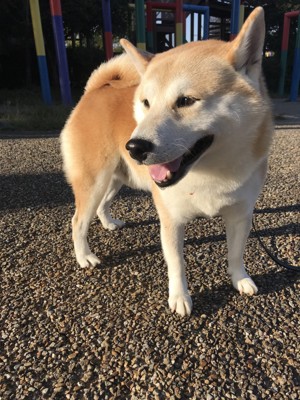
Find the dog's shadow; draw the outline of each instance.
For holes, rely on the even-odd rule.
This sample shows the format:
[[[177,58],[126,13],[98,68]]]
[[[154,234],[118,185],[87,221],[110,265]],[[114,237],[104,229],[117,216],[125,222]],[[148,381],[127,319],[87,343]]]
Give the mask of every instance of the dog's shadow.
[[[217,313],[219,309],[223,308],[235,297],[241,295],[233,287],[228,277],[228,280],[222,284],[217,286],[203,288],[203,281],[193,283],[192,297],[193,301],[193,316],[200,317],[204,314],[209,316]],[[262,296],[267,296],[273,293],[279,293],[292,286],[296,283],[300,281],[300,267],[299,273],[295,271],[281,270],[283,271],[273,270],[260,274],[250,274],[258,288],[258,293],[253,299]],[[157,253],[161,253],[161,262],[164,264],[160,242],[141,248],[129,250],[126,252],[122,252],[122,257],[120,254],[108,255],[102,258],[102,264],[98,267],[108,269],[112,267],[122,268],[128,258],[136,258],[137,264],[141,268],[140,256],[142,252],[147,254],[147,256]],[[216,241],[224,240],[224,235],[213,237],[209,240]],[[209,241],[208,238],[203,238],[203,242]],[[154,219],[151,223],[158,223]],[[161,268],[167,268],[163,264]],[[149,283],[149,290],[151,290],[151,286]],[[200,238],[197,242],[199,245]],[[244,295],[246,299],[248,297]]]
[[[238,292],[234,289],[232,285],[228,282],[212,289],[210,288],[206,288],[200,292],[200,287],[194,287],[193,295],[192,296],[194,305],[193,308],[193,316],[200,317],[204,314],[208,316],[217,313],[219,309],[224,308],[235,296],[240,296]],[[258,298],[261,296],[267,296],[273,293],[279,293],[300,281],[300,273],[284,270],[282,271],[271,271],[261,274],[251,275],[258,288],[258,293],[254,298]]]
[[[238,295],[228,279],[228,282],[220,286],[215,286],[213,289],[207,288],[201,291],[200,286],[201,283],[194,285],[193,295],[194,307],[195,313],[198,309],[200,314],[208,314],[216,311],[227,303],[234,296]],[[278,271],[271,271],[261,274],[251,275],[259,290],[258,296],[263,296],[272,293],[277,293],[292,285],[300,280],[300,266],[299,272],[286,270]],[[121,253],[111,253],[105,256],[102,256],[100,268],[122,267],[127,259],[135,259],[139,266],[141,254],[147,254],[147,256],[152,256],[156,253],[160,255],[163,264],[163,258],[160,240],[158,235],[157,242],[152,244],[146,243],[140,243],[140,246],[126,250]],[[257,235],[261,237],[266,238],[271,236],[272,240],[271,249],[273,251],[275,237],[284,235],[288,232],[296,232],[298,228],[298,224],[292,222],[285,225],[274,228],[265,228],[253,230],[250,234],[250,238],[257,238]],[[185,245],[191,245],[199,247],[204,244],[210,243],[214,243],[226,240],[225,234],[221,234],[217,235],[213,234],[208,236],[186,238]],[[155,217],[139,222],[132,221],[126,223],[124,229],[128,232],[133,229],[140,227],[144,229],[152,225],[156,225],[159,231],[159,220]],[[299,210],[299,204],[294,204],[281,207],[271,208],[267,208],[260,210],[256,209],[254,214],[273,213]],[[203,304],[205,311],[203,310]]]

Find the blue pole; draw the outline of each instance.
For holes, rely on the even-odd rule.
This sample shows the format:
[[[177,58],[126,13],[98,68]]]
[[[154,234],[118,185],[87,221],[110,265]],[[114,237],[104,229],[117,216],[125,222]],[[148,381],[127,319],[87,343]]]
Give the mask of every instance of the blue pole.
[[[290,101],[294,102],[297,101],[300,79],[300,13],[298,17],[298,22],[297,33],[295,50],[294,57],[293,70],[292,77],[292,81],[290,95]]]
[[[64,105],[70,105],[73,103],[71,94],[67,58],[66,53],[64,33],[60,0],[50,0],[50,4],[52,19],[52,23],[55,42],[55,46],[58,65],[61,94]]]
[[[46,56],[37,56],[38,62],[40,79],[42,92],[42,95],[45,103],[49,105],[53,103],[52,102],[51,92],[48,74],[48,69],[47,65]]]
[[[292,78],[292,82],[290,94],[290,101],[294,102],[297,101],[298,93],[299,89],[300,77],[300,48],[299,48],[295,50],[294,61]]]
[[[208,39],[209,35],[209,7],[207,6],[199,6],[195,5],[183,4],[183,10],[186,12],[196,12],[204,15],[204,24],[203,39]]]
[[[230,40],[232,40],[237,36],[239,29],[239,20],[240,4],[240,0],[232,0],[231,13],[231,21],[230,36]]]
[[[207,10],[204,11],[204,34],[203,39],[209,39],[209,20],[210,18],[209,13],[209,9],[207,6]]]

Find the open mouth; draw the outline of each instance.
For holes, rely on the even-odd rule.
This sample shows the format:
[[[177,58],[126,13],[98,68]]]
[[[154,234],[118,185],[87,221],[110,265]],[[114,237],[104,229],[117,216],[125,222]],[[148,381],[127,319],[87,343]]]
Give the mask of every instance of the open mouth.
[[[161,164],[149,165],[149,171],[152,178],[158,186],[164,188],[172,185],[176,183],[185,176],[188,170],[188,167],[198,159],[210,146],[213,142],[214,136],[212,135],[208,135],[197,141],[191,149],[175,160],[167,163]]]

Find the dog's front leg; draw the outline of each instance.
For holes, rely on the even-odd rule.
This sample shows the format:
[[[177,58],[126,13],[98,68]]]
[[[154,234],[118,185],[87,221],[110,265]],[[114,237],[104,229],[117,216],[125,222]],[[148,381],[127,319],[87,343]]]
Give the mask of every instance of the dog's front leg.
[[[242,217],[236,218],[237,211],[233,208],[225,215],[226,231],[228,250],[228,269],[233,285],[241,294],[244,293],[251,295],[256,294],[258,290],[255,284],[246,272],[243,261],[243,255],[247,239],[250,231],[252,219],[252,214],[246,215]]]
[[[161,241],[165,259],[168,267],[169,287],[169,306],[173,312],[175,312],[182,316],[189,315],[191,314],[192,306],[192,301],[188,291],[183,254],[184,230],[184,224],[176,223],[167,210],[160,204],[156,204],[160,218],[161,230]]]

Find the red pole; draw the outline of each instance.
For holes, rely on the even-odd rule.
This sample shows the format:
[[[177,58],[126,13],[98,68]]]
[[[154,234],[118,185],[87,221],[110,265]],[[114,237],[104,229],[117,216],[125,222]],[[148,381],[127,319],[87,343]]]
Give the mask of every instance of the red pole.
[[[183,42],[183,21],[184,17],[183,8],[183,0],[176,0],[176,8],[175,12],[176,16],[175,15],[176,21],[176,44],[177,46],[182,44]]]
[[[283,51],[287,51],[288,47],[289,36],[290,26],[290,17],[286,14],[288,14],[287,12],[284,16],[284,24],[282,40],[281,50]]]

